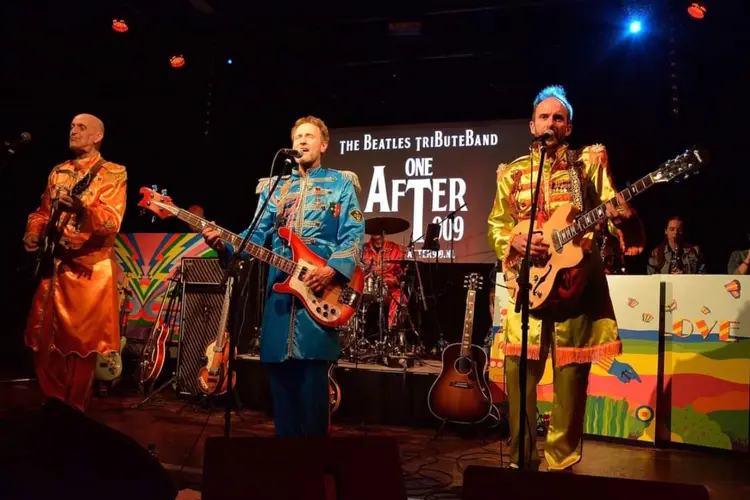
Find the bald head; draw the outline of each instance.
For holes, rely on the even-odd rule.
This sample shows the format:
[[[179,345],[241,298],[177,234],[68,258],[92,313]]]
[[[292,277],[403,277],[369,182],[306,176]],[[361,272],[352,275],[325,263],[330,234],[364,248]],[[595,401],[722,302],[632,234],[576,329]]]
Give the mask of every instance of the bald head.
[[[79,114],[73,118],[70,128],[69,141],[69,145],[72,150],[78,154],[90,153],[95,150],[99,151],[104,134],[104,123],[97,117],[90,114]]]

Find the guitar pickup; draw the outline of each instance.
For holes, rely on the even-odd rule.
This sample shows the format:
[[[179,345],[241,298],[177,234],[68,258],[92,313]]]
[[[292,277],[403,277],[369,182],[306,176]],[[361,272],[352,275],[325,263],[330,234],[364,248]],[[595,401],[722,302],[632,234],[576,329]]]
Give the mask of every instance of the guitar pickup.
[[[349,287],[343,289],[338,298],[338,302],[345,305],[352,307],[358,307],[361,298],[361,294],[357,292],[353,289]]]

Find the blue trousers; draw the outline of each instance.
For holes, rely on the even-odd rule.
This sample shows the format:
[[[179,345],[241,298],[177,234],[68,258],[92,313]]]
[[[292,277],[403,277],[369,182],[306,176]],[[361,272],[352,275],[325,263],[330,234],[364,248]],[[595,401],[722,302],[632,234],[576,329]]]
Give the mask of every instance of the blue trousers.
[[[267,363],[273,404],[275,433],[277,437],[289,437],[312,436],[325,437],[328,431],[329,421],[329,412],[328,361],[291,359],[280,363]]]

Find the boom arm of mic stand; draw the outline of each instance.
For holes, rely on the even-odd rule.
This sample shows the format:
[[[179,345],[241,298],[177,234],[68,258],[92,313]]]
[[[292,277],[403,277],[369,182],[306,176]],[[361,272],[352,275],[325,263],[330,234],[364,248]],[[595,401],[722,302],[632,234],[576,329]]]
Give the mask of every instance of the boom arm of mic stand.
[[[518,291],[515,309],[516,313],[521,312],[521,325],[522,335],[519,368],[520,403],[518,409],[520,413],[519,424],[519,442],[518,446],[519,460],[518,466],[520,471],[525,469],[525,436],[528,417],[526,409],[526,394],[528,363],[527,356],[529,321],[529,305],[531,244],[540,192],[540,188],[546,149],[542,146],[536,185],[532,198],[529,229],[525,250],[519,277],[517,281]],[[533,166],[533,153],[530,157]]]

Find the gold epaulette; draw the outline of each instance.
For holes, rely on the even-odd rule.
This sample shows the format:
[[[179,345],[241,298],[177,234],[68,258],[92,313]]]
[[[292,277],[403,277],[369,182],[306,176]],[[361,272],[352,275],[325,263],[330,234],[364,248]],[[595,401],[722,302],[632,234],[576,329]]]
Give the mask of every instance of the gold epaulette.
[[[354,185],[355,191],[359,193],[361,191],[361,187],[359,179],[356,173],[349,171],[339,171],[344,178],[348,180]]]
[[[104,176],[108,181],[116,183],[127,179],[127,171],[125,166],[108,161],[103,164],[103,169],[107,171],[104,172]]]

